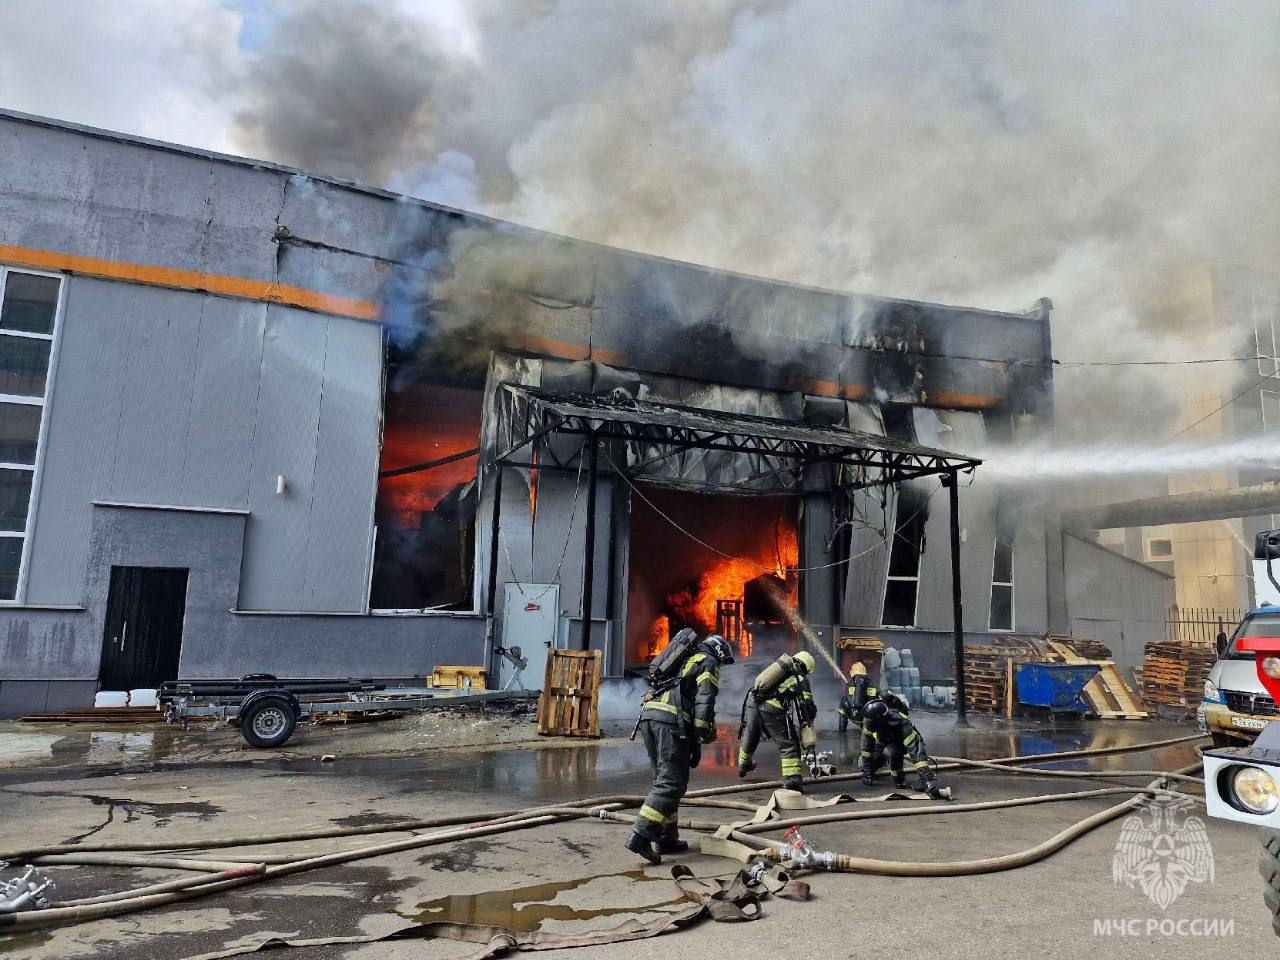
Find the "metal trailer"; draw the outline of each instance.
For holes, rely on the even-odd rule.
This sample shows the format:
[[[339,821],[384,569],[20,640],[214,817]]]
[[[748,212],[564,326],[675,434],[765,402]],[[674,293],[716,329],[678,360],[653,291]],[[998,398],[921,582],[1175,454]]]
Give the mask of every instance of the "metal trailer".
[[[255,748],[275,748],[287,743],[301,718],[340,713],[344,714],[412,710],[444,705],[518,699],[531,694],[503,691],[473,691],[468,681],[458,688],[392,687],[366,679],[281,679],[264,673],[241,678],[166,682],[160,689],[159,698],[167,723],[183,723],[192,718],[214,718],[237,724],[245,741]]]

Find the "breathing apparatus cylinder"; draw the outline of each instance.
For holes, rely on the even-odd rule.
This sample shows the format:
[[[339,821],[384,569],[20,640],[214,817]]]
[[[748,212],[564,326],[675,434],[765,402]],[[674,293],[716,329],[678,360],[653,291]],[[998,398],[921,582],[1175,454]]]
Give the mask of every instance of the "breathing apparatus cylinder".
[[[799,741],[802,749],[806,751],[810,751],[815,749],[818,743],[818,737],[815,729],[812,725],[804,724],[800,726]]]
[[[752,689],[757,694],[767,694],[771,692],[788,677],[795,673],[794,664],[792,658],[789,654],[782,654],[777,660],[759,674],[755,680]]]

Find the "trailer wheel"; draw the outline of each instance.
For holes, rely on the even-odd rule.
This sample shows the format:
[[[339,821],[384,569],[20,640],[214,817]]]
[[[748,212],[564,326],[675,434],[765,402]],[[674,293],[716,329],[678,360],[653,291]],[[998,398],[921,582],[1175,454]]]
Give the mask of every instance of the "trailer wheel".
[[[1267,832],[1260,864],[1260,870],[1264,879],[1264,901],[1272,914],[1272,924],[1276,934],[1280,936],[1280,831]]]
[[[264,696],[253,700],[240,716],[241,735],[254,748],[273,748],[281,746],[289,740],[296,726],[296,714],[293,706],[284,696]]]

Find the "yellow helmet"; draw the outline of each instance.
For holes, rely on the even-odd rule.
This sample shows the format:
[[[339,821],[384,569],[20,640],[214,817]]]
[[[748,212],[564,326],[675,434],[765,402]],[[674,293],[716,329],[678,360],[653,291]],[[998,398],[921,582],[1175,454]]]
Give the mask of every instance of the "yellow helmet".
[[[815,662],[813,657],[808,651],[800,651],[792,657],[794,661],[803,665],[806,674],[812,674],[815,669]]]
[[[851,667],[848,675],[850,680],[858,676],[867,676],[867,670],[865,665],[861,662],[855,662]]]

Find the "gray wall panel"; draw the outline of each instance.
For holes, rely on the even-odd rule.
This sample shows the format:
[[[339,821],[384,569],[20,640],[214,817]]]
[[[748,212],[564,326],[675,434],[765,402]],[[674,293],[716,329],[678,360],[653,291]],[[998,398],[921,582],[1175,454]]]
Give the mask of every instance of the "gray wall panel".
[[[268,311],[249,491],[250,514],[239,604],[250,610],[360,611],[364,609],[373,503],[373,484],[378,462],[378,420],[380,415],[381,353],[379,328],[357,321],[323,318],[297,310],[272,305]],[[285,494],[276,494],[276,476],[286,477]]]
[[[285,174],[249,166],[235,166],[202,157],[154,149],[145,145],[87,138],[77,132],[37,126],[0,117],[0,181],[13,186],[0,193],[0,241],[42,249],[67,250],[94,257],[267,279],[274,275],[275,246],[272,242]]]
[[[247,508],[249,475],[258,401],[262,351],[267,305],[206,296],[203,310],[190,400],[190,422],[183,455],[177,504],[198,506]],[[314,318],[318,327],[323,319]]]
[[[305,560],[305,593],[294,603],[294,608],[319,611],[364,610],[379,456],[379,425],[381,413],[381,330],[376,325],[332,318],[329,322],[315,459],[312,503]]]
[[[108,489],[115,457],[130,327],[141,291],[129,285],[71,276],[62,324],[57,373],[45,415],[49,418],[41,487],[29,561],[27,598],[30,603],[73,604],[82,602],[90,526],[91,501]]]
[[[100,495],[109,500],[154,503],[174,503],[191,423],[190,414],[196,355],[205,297],[176,291],[118,284],[126,292],[129,328],[127,333],[128,357],[122,376],[123,385],[110,482]]]
[[[1045,532],[1042,516],[1038,509],[1028,509],[1019,516],[1015,532],[1014,551],[1014,596],[1015,628],[1018,632],[1040,634],[1048,631]]]
[[[305,553],[309,543],[318,430],[328,323],[299,311],[272,305],[268,310],[262,361],[262,379],[251,468],[248,523],[239,602],[245,609],[298,610],[306,593]],[[285,476],[286,492],[277,495],[277,476]]]
[[[1065,559],[1067,604],[1074,635],[1107,641],[1117,662],[1123,669],[1141,665],[1145,643],[1165,638],[1165,610],[1171,602],[1172,579],[1145,565],[1093,543],[1066,534],[1062,537]]]

